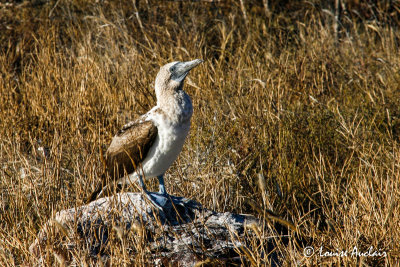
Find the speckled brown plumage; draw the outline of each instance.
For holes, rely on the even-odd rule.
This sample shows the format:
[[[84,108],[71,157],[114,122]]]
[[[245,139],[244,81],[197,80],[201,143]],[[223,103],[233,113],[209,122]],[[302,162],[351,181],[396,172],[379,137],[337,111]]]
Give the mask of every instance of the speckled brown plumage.
[[[101,180],[94,191],[87,200],[87,202],[93,201],[107,184],[113,184],[108,182],[108,179],[115,181],[127,174],[134,172],[139,165],[140,168],[140,162],[144,159],[155,140],[157,135],[157,128],[152,121],[144,121],[138,120],[125,125],[114,137],[105,155],[105,165],[106,169],[104,174],[101,176]],[[109,187],[107,191],[112,191]]]

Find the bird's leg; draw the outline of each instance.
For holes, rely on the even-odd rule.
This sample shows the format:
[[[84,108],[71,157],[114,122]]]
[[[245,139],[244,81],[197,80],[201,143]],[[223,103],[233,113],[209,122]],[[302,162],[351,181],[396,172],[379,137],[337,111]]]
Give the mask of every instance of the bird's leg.
[[[181,198],[169,195],[166,190],[165,187],[165,185],[163,175],[159,175],[161,176],[157,176],[159,183],[159,190],[158,195],[162,195],[159,197],[164,197],[165,199],[169,199],[172,203],[177,204],[182,204]]]
[[[154,206],[160,210],[163,210],[163,208],[166,204],[168,200],[167,198],[157,193],[154,193],[147,191],[146,187],[143,181],[143,179],[141,175],[139,175],[139,184],[143,190],[144,193],[147,198]],[[164,187],[164,191],[165,193],[165,189]]]
[[[165,188],[164,180],[163,175],[159,175],[161,176],[157,176],[159,183],[159,193],[164,195],[168,195]]]
[[[145,185],[143,181],[142,175],[139,175],[139,184],[141,188],[142,188],[144,192],[148,192]]]

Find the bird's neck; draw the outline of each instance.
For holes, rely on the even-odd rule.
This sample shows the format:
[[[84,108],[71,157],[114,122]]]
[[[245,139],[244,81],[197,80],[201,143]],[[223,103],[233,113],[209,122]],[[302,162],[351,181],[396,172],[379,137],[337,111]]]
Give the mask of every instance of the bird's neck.
[[[192,103],[190,98],[183,90],[179,90],[171,93],[161,95],[157,97],[157,106],[173,121],[177,123],[182,123],[189,122],[192,115],[193,111]]]

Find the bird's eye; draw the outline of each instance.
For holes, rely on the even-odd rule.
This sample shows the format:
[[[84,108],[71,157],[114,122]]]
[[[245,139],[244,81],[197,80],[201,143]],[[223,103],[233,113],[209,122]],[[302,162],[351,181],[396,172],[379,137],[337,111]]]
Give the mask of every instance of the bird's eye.
[[[170,68],[170,72],[174,72],[176,68],[177,67],[173,66]]]

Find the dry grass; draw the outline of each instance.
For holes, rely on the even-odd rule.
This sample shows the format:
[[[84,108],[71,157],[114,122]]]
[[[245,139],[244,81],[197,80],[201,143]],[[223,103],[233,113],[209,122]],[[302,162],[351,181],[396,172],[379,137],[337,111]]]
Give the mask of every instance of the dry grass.
[[[304,257],[302,247],[280,245],[278,249],[283,253],[287,265],[313,265],[319,263],[346,265],[393,265],[399,261],[400,227],[400,151],[400,56],[398,28],[375,20],[346,19],[346,32],[342,31],[339,41],[335,41],[331,14],[304,2],[297,13],[278,11],[266,20],[261,6],[247,7],[248,28],[244,22],[240,3],[229,3],[141,1],[135,6],[135,1],[75,1],[71,0],[0,5],[0,167],[0,266],[35,262],[28,249],[40,228],[56,211],[80,205],[94,185],[101,170],[99,148],[104,149],[120,126],[148,110],[155,102],[153,82],[159,66],[174,60],[204,59],[205,63],[191,73],[185,87],[193,100],[195,111],[190,136],[178,160],[166,175],[167,186],[173,194],[195,199],[210,209],[262,215],[264,209],[269,209],[294,222],[298,229],[316,251],[322,246],[325,251],[351,250],[355,246],[364,252],[370,247],[387,253],[387,257]],[[130,265],[140,259],[144,262],[146,250],[142,249],[134,258],[119,257],[125,253],[119,242],[111,240],[112,261]],[[264,264],[259,241],[255,240],[250,254],[243,252],[243,259],[256,264]],[[264,177],[266,192],[260,192],[258,173]],[[50,265],[57,259],[50,253],[45,263]],[[85,251],[77,251],[77,258],[85,261]],[[49,150],[49,157],[43,157],[42,148]]]

